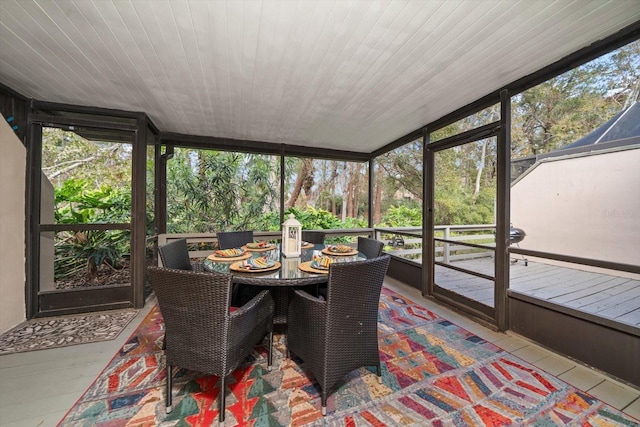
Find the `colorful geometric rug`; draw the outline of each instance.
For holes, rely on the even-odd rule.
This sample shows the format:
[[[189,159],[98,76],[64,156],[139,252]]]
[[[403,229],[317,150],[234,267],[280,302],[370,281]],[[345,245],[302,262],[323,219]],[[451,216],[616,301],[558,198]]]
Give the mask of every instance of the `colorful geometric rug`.
[[[312,425],[335,426],[488,426],[511,425],[554,426],[574,425],[587,426],[638,426],[637,421],[591,396],[538,369],[392,291],[384,287],[380,302],[379,321],[380,354],[383,370],[383,381],[380,385],[373,371],[365,368],[353,371],[329,397],[326,417],[321,416],[319,388],[305,373],[303,360],[285,359],[282,336],[278,337],[274,350],[274,369],[269,373],[266,368],[266,349],[260,344],[242,367],[227,380],[226,426],[301,426]],[[129,340],[61,422],[59,426],[215,426],[218,413],[218,396],[217,377],[201,377],[184,369],[177,372],[173,388],[174,404],[172,413],[165,415],[164,398],[165,372],[162,353],[163,323],[159,310],[155,306]]]
[[[68,346],[115,339],[137,314],[138,309],[124,309],[46,318],[31,319],[0,335],[0,355]]]

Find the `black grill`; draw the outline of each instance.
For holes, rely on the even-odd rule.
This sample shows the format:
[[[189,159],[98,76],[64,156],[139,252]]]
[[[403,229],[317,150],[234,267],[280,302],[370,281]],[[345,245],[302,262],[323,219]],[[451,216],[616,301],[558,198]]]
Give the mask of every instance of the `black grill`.
[[[526,234],[523,230],[519,228],[511,227],[510,229],[510,233],[509,238],[510,244],[515,244],[520,242],[525,238]]]

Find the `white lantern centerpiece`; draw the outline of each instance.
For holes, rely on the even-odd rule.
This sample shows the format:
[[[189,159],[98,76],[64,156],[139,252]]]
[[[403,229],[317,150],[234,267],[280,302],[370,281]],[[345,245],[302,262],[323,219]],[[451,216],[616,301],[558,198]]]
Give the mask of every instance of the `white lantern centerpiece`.
[[[302,227],[299,221],[295,219],[295,217],[292,212],[289,217],[282,225],[282,237],[281,246],[282,254],[287,257],[299,257],[301,254],[301,232]]]

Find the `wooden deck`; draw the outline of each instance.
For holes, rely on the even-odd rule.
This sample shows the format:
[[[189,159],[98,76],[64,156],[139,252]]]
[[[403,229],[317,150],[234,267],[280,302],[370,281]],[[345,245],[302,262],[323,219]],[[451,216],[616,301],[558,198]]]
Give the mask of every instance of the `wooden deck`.
[[[621,277],[590,272],[529,261],[527,266],[520,260],[510,266],[510,289],[520,292],[527,295],[567,307],[636,327],[640,327],[640,281]],[[473,299],[489,306],[493,306],[493,282],[491,281],[442,267],[436,266],[436,283],[441,287]],[[458,261],[451,264],[473,271],[493,276],[493,258],[481,258],[476,260]]]

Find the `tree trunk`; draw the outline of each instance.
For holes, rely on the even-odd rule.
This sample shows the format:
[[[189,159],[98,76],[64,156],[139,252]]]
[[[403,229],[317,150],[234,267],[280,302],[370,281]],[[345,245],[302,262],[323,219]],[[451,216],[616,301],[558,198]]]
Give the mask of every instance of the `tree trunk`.
[[[293,190],[289,199],[285,204],[285,208],[288,209],[294,207],[297,201],[304,186],[306,191],[308,184],[308,176],[310,173],[312,159],[303,159],[295,181]],[[311,176],[311,180],[313,179]]]
[[[379,224],[381,221],[381,214],[383,186],[383,169],[380,167],[378,167],[375,174],[376,175],[374,189],[373,224]]]
[[[488,143],[488,139],[485,139],[482,146],[481,157],[480,163],[478,167],[476,177],[475,184],[475,188],[472,199],[475,200],[479,194],[480,188],[481,177],[485,166],[486,154],[487,147]]]

